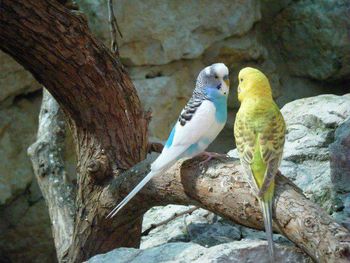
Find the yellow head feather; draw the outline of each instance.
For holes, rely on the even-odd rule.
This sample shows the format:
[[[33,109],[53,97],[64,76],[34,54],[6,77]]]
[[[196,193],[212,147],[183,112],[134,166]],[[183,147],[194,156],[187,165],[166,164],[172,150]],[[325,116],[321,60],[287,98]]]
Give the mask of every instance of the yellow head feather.
[[[272,98],[272,93],[271,89],[270,84],[267,78],[262,72],[257,69],[249,67],[246,67],[239,72],[238,79],[239,83],[238,90],[238,99],[242,102],[246,98],[257,97]]]

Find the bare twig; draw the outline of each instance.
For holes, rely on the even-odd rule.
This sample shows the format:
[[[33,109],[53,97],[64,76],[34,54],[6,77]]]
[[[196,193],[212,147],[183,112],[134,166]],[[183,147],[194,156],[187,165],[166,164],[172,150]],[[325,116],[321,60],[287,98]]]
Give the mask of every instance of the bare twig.
[[[170,217],[167,219],[155,224],[151,224],[151,225],[149,228],[142,232],[142,236],[147,236],[150,232],[151,231],[156,228],[160,226],[164,225],[177,218],[187,214],[191,215],[194,211],[199,209],[199,207],[192,207],[182,212],[176,213],[175,213]]]
[[[72,241],[75,209],[74,198],[74,186],[67,180],[62,153],[64,148],[65,132],[65,123],[62,112],[60,111],[59,106],[52,96],[44,88],[43,93],[43,99],[39,119],[39,127],[36,142],[28,148],[28,153],[31,159],[34,171],[44,198],[49,209],[49,214],[51,219],[53,235],[58,259],[61,263],[63,258],[67,253]]]
[[[124,37],[123,36],[119,27],[116,17],[114,13],[113,4],[113,0],[108,0],[108,5],[109,21],[111,36],[111,50],[115,55],[119,55],[119,47],[117,41],[117,32],[119,33],[120,37]]]

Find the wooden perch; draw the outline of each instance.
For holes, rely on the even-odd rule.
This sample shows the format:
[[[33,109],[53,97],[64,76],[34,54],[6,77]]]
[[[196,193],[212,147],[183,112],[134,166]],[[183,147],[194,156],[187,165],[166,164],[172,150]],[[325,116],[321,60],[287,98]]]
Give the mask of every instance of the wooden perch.
[[[62,141],[52,125],[61,125],[53,119],[49,122],[43,118],[47,104],[44,97],[38,135],[38,142],[31,147],[30,152],[36,175],[49,209],[59,262],[82,262],[94,255],[106,252],[117,247],[137,247],[140,243],[142,219],[144,212],[153,205],[179,204],[201,206],[243,225],[260,229],[264,226],[258,204],[241,174],[237,160],[224,163],[210,162],[207,171],[203,172],[199,167],[197,159],[178,163],[164,175],[153,179],[142,192],[112,220],[107,220],[105,216],[141,179],[147,171],[149,162],[144,162],[134,166],[145,158],[149,149],[147,136],[148,114],[143,111],[136,91],[127,73],[121,64],[102,43],[94,38],[89,31],[86,20],[82,14],[68,9],[57,0],[0,0],[0,48],[12,56],[29,71],[55,98],[64,113],[74,138],[78,162],[77,171],[77,187],[74,206],[71,198],[65,198],[74,194],[70,187],[65,191],[54,187],[54,180],[59,179],[61,185],[65,185],[64,174],[50,165],[50,151],[57,153],[51,146],[59,147]],[[280,175],[277,180],[277,191],[275,201],[275,230],[284,234],[318,262],[350,262],[350,248],[349,232],[338,224],[316,205],[307,200],[293,184]],[[46,131],[53,142],[46,146],[44,142]],[[40,143],[46,147],[44,152],[40,150]],[[54,111],[46,116],[55,118]],[[63,161],[58,158],[54,160],[58,164]],[[70,232],[74,221],[73,233]]]
[[[257,229],[263,229],[263,220],[258,200],[253,196],[248,184],[242,175],[240,164],[238,160],[221,163],[211,161],[207,170],[203,171],[199,164],[200,158],[184,161],[180,161],[164,174],[153,179],[124,210],[118,214],[117,219],[122,218],[124,213],[138,213],[137,209],[143,212],[152,206],[172,204],[191,205],[199,206],[222,216],[238,224]],[[313,203],[302,194],[301,190],[280,173],[277,177],[277,186],[274,204],[274,230],[284,235],[302,249],[317,262],[350,262],[350,233],[317,205]],[[110,207],[116,204],[115,199],[119,200],[133,188],[148,172],[149,163],[145,162],[136,166],[115,181],[108,190],[113,194],[109,197],[105,196],[101,200],[103,206]]]

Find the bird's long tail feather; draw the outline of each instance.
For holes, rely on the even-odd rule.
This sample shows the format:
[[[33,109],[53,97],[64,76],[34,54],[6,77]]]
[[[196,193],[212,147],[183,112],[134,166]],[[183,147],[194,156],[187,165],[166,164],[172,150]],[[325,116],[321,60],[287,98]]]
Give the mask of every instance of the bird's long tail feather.
[[[115,216],[133,197],[150,181],[153,177],[159,173],[159,171],[150,171],[142,181],[125,197],[112,211],[108,214],[106,218],[111,218]]]
[[[266,236],[267,234],[268,247],[269,255],[271,263],[275,262],[275,256],[273,238],[272,219],[272,198],[261,198],[263,199],[259,199],[259,201],[263,214],[265,228]]]

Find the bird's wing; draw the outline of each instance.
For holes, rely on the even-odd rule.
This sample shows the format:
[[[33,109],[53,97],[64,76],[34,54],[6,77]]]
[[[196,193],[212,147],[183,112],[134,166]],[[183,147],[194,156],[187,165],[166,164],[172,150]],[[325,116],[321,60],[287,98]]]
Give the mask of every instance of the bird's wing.
[[[238,112],[236,116],[234,127],[234,132],[237,149],[239,153],[242,166],[244,170],[245,175],[247,175],[246,178],[250,186],[256,195],[259,193],[259,188],[254,178],[253,173],[251,169],[251,165],[253,161],[256,139],[256,134],[247,121],[245,121],[244,114]]]
[[[267,191],[277,172],[281,161],[285,139],[285,133],[286,129],[285,122],[281,113],[276,105],[273,106],[267,115],[267,124],[265,128],[261,134],[259,134],[260,153],[265,164],[267,165],[262,186],[261,187],[258,196],[261,197]]]
[[[184,114],[188,113],[188,107],[183,110],[179,119],[173,129],[162,152],[156,160],[152,164],[150,173],[110,212],[106,218],[110,218],[116,215],[139,191],[155,176],[174,164],[179,157],[181,158],[181,154],[185,152],[191,145],[197,143],[213,125],[215,120],[215,107],[212,102],[205,100],[196,106],[196,110],[192,112],[190,117],[186,115],[185,123],[181,121]]]
[[[216,110],[214,104],[210,101],[204,100],[198,107],[191,117],[185,123],[181,123],[181,117],[185,111],[185,108],[182,112],[179,119],[173,129],[161,154],[155,161],[152,165],[152,170],[156,170],[165,169],[172,165],[179,157],[180,159],[182,154],[192,145],[198,143],[212,127],[215,121],[215,112]]]

